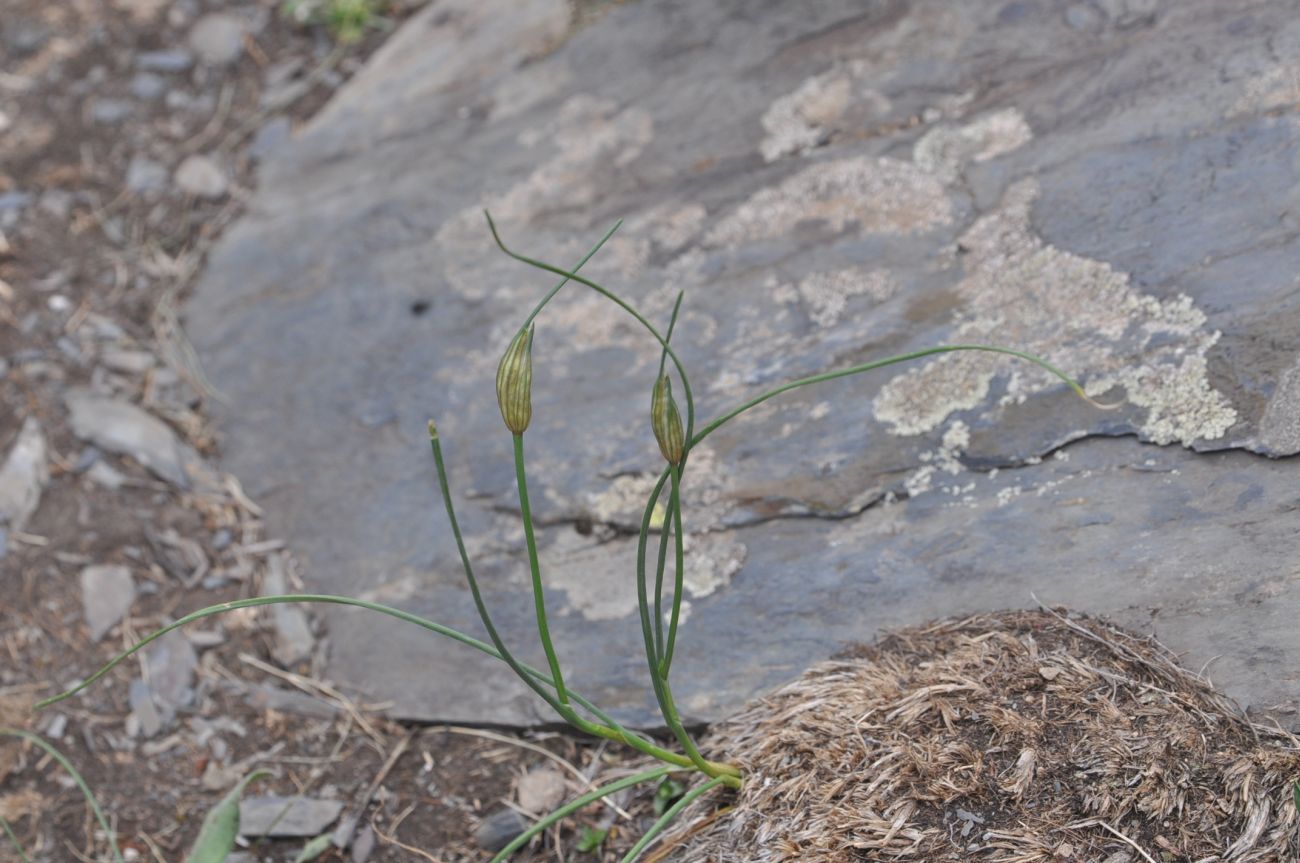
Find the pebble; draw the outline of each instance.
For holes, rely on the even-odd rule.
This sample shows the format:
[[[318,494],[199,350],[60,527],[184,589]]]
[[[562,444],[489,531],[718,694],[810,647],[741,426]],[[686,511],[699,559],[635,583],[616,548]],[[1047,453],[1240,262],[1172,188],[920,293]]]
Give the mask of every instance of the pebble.
[[[188,39],[189,46],[202,62],[211,66],[223,66],[235,61],[243,51],[243,42],[246,26],[241,20],[229,14],[211,13],[204,16],[198,20],[190,31]]]
[[[117,348],[108,348],[103,351],[101,358],[102,363],[112,370],[127,374],[142,374],[153,368],[156,362],[154,356],[148,351]]]
[[[83,388],[72,388],[65,397],[73,433],[107,451],[128,455],[165,481],[182,488],[191,486],[185,464],[198,457],[180,443],[169,426],[136,406],[113,398],[98,395]]]
[[[376,844],[376,836],[373,827],[368,824],[358,834],[351,847],[350,856],[352,863],[366,863],[374,851]]]
[[[2,134],[8,130],[12,124],[10,117],[4,111],[0,111],[0,134]]]
[[[216,199],[225,195],[228,187],[228,181],[224,172],[211,158],[200,155],[191,155],[184,160],[176,170],[174,177],[176,184],[182,191],[201,198]]]
[[[108,98],[96,98],[91,101],[89,111],[90,118],[95,122],[108,125],[117,124],[132,116],[135,110],[135,106],[127,100]]]
[[[83,568],[80,575],[83,611],[92,642],[98,642],[129,612],[136,595],[134,581],[127,567],[120,565],[94,565]]]
[[[128,191],[134,193],[155,192],[166,188],[168,180],[168,172],[165,166],[144,156],[138,154],[133,156],[128,165],[125,183]]]
[[[47,447],[42,429],[36,418],[28,416],[25,421],[0,471],[0,520],[14,530],[22,531],[39,506],[43,491],[49,479],[47,460]]]
[[[544,814],[556,808],[563,800],[567,792],[565,777],[556,769],[548,765],[543,765],[530,770],[519,779],[516,790],[518,804],[522,808],[535,814]]]
[[[275,631],[275,643],[272,650],[273,657],[284,667],[289,667],[310,657],[315,644],[315,639],[311,631],[309,620],[304,610],[296,605],[276,604],[269,607]],[[273,554],[267,558],[267,567],[262,588],[263,597],[289,593],[283,555]]]
[[[246,837],[316,837],[337,819],[343,808],[341,801],[304,797],[284,797],[270,795],[244,798],[240,803],[240,834]]]
[[[140,72],[133,77],[129,85],[132,95],[142,100],[151,101],[161,97],[167,89],[167,82],[158,75],[148,72]]]
[[[475,840],[480,847],[491,852],[499,851],[518,835],[528,828],[529,824],[519,813],[507,808],[499,810],[483,819],[475,830]]]
[[[135,64],[137,68],[146,71],[169,73],[177,73],[186,71],[192,67],[194,63],[193,55],[183,50],[173,49],[142,52],[136,55]]]
[[[109,490],[118,490],[126,481],[126,476],[103,461],[97,461],[86,471],[85,476],[91,481],[100,486]]]
[[[178,708],[189,706],[194,700],[193,680],[198,661],[197,653],[183,633],[175,630],[154,642],[145,650],[146,678],[132,681],[128,696],[136,726],[143,736],[152,737],[171,723]]]

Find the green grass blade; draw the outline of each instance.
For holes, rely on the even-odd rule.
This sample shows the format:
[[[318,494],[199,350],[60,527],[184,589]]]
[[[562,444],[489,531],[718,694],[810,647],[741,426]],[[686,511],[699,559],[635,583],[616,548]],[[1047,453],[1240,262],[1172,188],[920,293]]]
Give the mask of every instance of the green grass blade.
[[[610,794],[646,781],[660,778],[673,772],[677,772],[682,768],[668,767],[658,767],[609,783],[583,795],[555,810],[535,823],[514,839],[492,858],[491,863],[500,863],[536,836],[561,819]]]
[[[30,863],[30,859],[27,855],[23,846],[9,824],[7,820],[0,816],[0,828],[5,834],[19,856],[21,863]]]
[[[0,727],[0,736],[12,736],[30,741],[51,756],[69,775],[82,793],[91,809],[95,818],[106,835],[112,854],[117,863],[125,863],[116,842],[116,836],[92,791],[81,775],[64,755],[51,744],[38,735],[25,730],[4,727]]]
[[[528,555],[538,633],[555,685],[557,696],[561,704],[567,704],[569,700],[564,684],[561,666],[550,635],[538,554],[528,493],[525,464],[523,434],[514,434],[513,439],[513,449],[518,493]]]
[[[525,320],[521,329],[527,329],[550,301],[571,279],[566,275],[562,280],[547,293],[535,306]],[[575,273],[585,265],[613,235],[623,224],[623,220],[619,219],[573,268]],[[490,223],[492,218],[488,216]]]
[[[717,777],[686,793],[656,821],[622,859],[621,863],[634,863],[664,829],[688,806],[698,798],[724,783],[723,777]]]

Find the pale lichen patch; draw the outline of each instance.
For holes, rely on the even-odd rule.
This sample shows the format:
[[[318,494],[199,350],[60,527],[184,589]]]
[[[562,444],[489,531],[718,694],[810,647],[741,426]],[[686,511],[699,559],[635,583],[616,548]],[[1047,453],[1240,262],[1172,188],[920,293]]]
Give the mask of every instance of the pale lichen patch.
[[[984,116],[964,126],[940,125],[927,132],[914,146],[913,159],[916,164],[949,182],[955,180],[964,166],[972,162],[982,162],[1013,151],[1032,140],[1032,132],[1022,113],[1014,108],[1007,108]]]
[[[1038,355],[1084,380],[1090,393],[1104,392],[1117,384],[1124,386],[1130,402],[1148,410],[1139,427],[1145,438],[1160,443],[1221,439],[1238,416],[1224,395],[1210,387],[1204,359],[1219,333],[1205,329],[1205,316],[1185,295],[1163,300],[1136,291],[1127,276],[1104,263],[1068,253],[1045,243],[1030,228],[1030,209],[1038,190],[1034,180],[1022,180],[1011,187],[998,210],[979,219],[961,238],[968,272],[957,289],[965,304],[958,314],[952,341],[1004,345]],[[1016,399],[1059,384],[1045,371],[1003,356],[982,353],[948,354],[893,378],[873,402],[874,415],[898,435],[920,434],[934,429],[954,412],[975,408],[985,401],[995,376],[1016,370]]]
[[[812,273],[805,277],[795,286],[786,285],[777,289],[775,298],[783,302],[791,302],[801,300],[813,322],[822,327],[832,326],[839,321],[851,298],[865,296],[876,302],[882,302],[890,298],[897,291],[898,285],[889,272],[884,270],[867,270],[857,266],[832,271]]]
[[[889,100],[877,91],[864,85],[869,73],[869,66],[863,61],[855,60],[806,79],[794,91],[775,100],[763,115],[761,122],[766,134],[758,147],[765,161],[772,162],[784,156],[804,154],[825,143],[843,122],[850,109],[871,117],[884,115],[890,108]]]
[[[731,247],[780,237],[804,222],[822,221],[838,234],[854,223],[865,233],[913,234],[952,222],[952,208],[941,179],[911,163],[889,158],[855,157],[817,163],[797,173],[776,186],[760,190],[719,222],[707,236],[708,244]]]

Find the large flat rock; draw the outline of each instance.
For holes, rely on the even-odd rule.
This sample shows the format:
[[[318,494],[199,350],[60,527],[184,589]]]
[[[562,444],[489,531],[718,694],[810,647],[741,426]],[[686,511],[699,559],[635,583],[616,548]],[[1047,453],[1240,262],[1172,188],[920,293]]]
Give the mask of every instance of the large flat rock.
[[[789,378],[943,342],[997,343],[1045,355],[1119,410],[1099,412],[1035,369],[1008,358],[964,353],[794,392],[725,427],[695,450],[687,476],[688,602],[674,686],[690,718],[711,719],[850,642],[932,616],[1041,602],[1076,606],[1159,636],[1245,702],[1289,714],[1299,705],[1300,488],[1291,455],[1300,450],[1300,149],[1300,22],[1289,2],[1110,0],[1106,2],[626,3],[574,28],[563,0],[435,2],[409,22],[294,142],[271,155],[249,212],[220,243],[188,311],[189,333],[229,405],[220,418],[227,464],[268,508],[272,525],[306,560],[312,589],[377,597],[479,634],[436,492],[423,425],[438,419],[472,552],[501,627],[524,655],[538,662],[509,445],[493,396],[494,365],[524,313],[553,280],[495,252],[480,211],[489,205],[510,243],[555,263],[570,264],[618,217],[626,223],[585,271],[663,322],[679,289],[688,299],[674,341],[690,370],[702,420]],[[660,463],[646,417],[658,348],[625,314],[587,290],[570,286],[538,321],[530,465],[554,629],[572,684],[625,720],[654,725],[634,614],[632,531]],[[427,635],[347,610],[330,612],[331,676],[409,718],[506,723],[550,721],[533,698],[491,661]]]

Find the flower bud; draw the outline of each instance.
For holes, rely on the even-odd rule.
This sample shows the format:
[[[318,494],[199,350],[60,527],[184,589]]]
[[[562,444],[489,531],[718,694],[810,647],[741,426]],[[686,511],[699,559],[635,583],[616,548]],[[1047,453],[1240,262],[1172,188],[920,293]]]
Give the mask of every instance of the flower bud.
[[[684,433],[679,411],[671,392],[671,382],[667,375],[663,375],[656,381],[652,394],[651,416],[653,432],[664,457],[671,465],[680,465],[684,448]]]
[[[531,326],[526,330],[521,330],[515,337],[501,359],[497,372],[496,385],[499,407],[506,425],[514,435],[522,435],[531,421],[531,403],[532,363],[531,354],[533,331]]]

